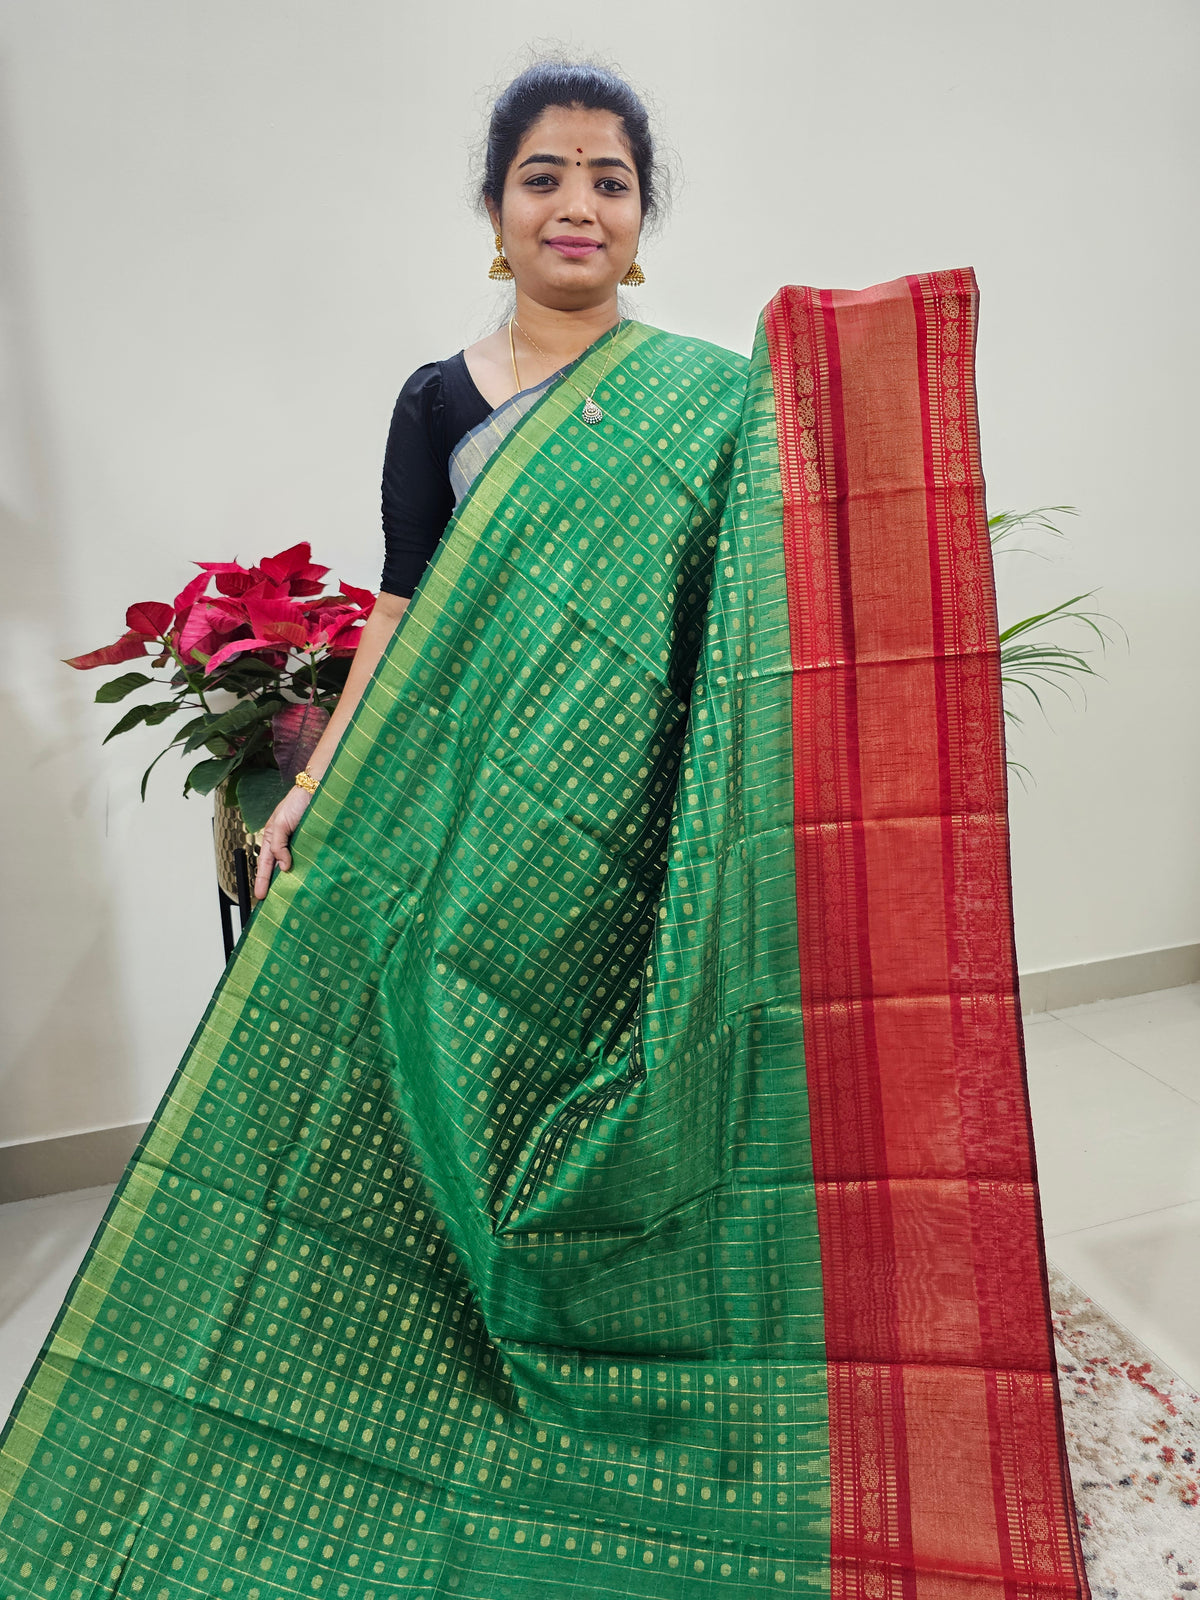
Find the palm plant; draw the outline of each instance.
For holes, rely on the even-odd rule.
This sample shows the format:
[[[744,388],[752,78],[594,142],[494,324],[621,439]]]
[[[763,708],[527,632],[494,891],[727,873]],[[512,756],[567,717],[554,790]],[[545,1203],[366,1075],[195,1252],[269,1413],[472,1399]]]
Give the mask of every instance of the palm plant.
[[[1083,679],[1102,676],[1091,658],[1097,649],[1102,654],[1112,638],[1105,625],[1121,626],[1105,613],[1085,607],[1098,591],[1091,589],[1009,625],[1000,631],[1000,654],[1005,716],[1013,727],[1022,725],[1020,693],[1029,695],[1044,715],[1043,691],[1051,687],[1071,699],[1072,688],[1078,686],[1087,700]],[[1022,532],[1046,533],[1057,538],[1066,537],[1051,517],[1077,514],[1076,507],[1062,505],[1035,508],[1024,512],[1001,511],[987,521],[994,554],[1021,552],[1042,556],[1042,552],[1012,541]],[[1061,624],[1076,625],[1073,643],[1060,642],[1049,634]],[[1008,765],[1024,776],[1028,769],[1012,760]]]

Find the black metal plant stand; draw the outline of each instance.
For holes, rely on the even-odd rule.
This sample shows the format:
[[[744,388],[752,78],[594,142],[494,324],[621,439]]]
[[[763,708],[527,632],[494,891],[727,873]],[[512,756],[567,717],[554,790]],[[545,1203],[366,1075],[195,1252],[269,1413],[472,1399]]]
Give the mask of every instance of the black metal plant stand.
[[[239,932],[244,930],[254,909],[251,894],[248,857],[246,850],[241,847],[233,850],[233,860],[237,891],[237,900],[231,899],[218,884],[219,906],[226,963],[231,957],[236,941],[233,925],[232,914],[233,906],[237,906],[240,924]]]

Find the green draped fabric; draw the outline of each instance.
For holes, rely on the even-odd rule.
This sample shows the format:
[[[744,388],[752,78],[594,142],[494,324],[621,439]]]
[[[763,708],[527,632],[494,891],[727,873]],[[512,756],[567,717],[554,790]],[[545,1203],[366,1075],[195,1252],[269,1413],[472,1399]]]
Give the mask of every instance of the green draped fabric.
[[[296,863],[256,913],[117,1196],[6,1433],[0,1477],[0,1593],[9,1596],[368,1600],[828,1592],[830,1535],[826,1368],[797,963],[787,613],[771,369],[761,342],[754,359],[632,324],[598,390],[604,424],[584,426],[578,404],[612,355],[609,335],[519,422],[460,506],[294,842]]]

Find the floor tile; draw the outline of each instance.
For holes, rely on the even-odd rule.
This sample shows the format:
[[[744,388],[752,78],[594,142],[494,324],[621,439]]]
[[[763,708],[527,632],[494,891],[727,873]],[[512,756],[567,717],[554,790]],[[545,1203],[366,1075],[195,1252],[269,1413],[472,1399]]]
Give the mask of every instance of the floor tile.
[[[0,1418],[6,1418],[59,1310],[63,1298],[99,1224],[113,1191],[111,1185],[0,1206]]]
[[[1200,1105],[1057,1018],[1026,1028],[1026,1044],[1032,1112],[1046,1233],[1065,1233],[1200,1198]]]
[[[1200,984],[1067,1009],[1054,1013],[1057,1018],[1200,1104]]]
[[[1094,1300],[1128,1328],[1189,1385],[1200,1393],[1200,1225],[1200,1201],[1051,1238],[1047,1247],[1050,1258]]]

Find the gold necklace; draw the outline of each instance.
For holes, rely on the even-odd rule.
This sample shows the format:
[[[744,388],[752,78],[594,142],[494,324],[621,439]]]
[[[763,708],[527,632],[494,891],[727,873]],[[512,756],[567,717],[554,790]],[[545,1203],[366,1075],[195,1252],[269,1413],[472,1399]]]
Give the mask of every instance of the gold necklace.
[[[612,349],[624,324],[624,319],[619,319],[611,341],[604,367],[590,394],[586,395],[581,410],[582,420],[589,426],[597,425],[604,419],[604,412],[594,399],[594,395],[607,373],[611,361]],[[515,323],[515,315],[509,318],[508,329],[514,383],[519,393],[521,387],[518,373],[513,336],[514,325],[534,349],[548,363],[551,359],[529,335]],[[569,376],[567,380],[580,394],[584,392]]]

